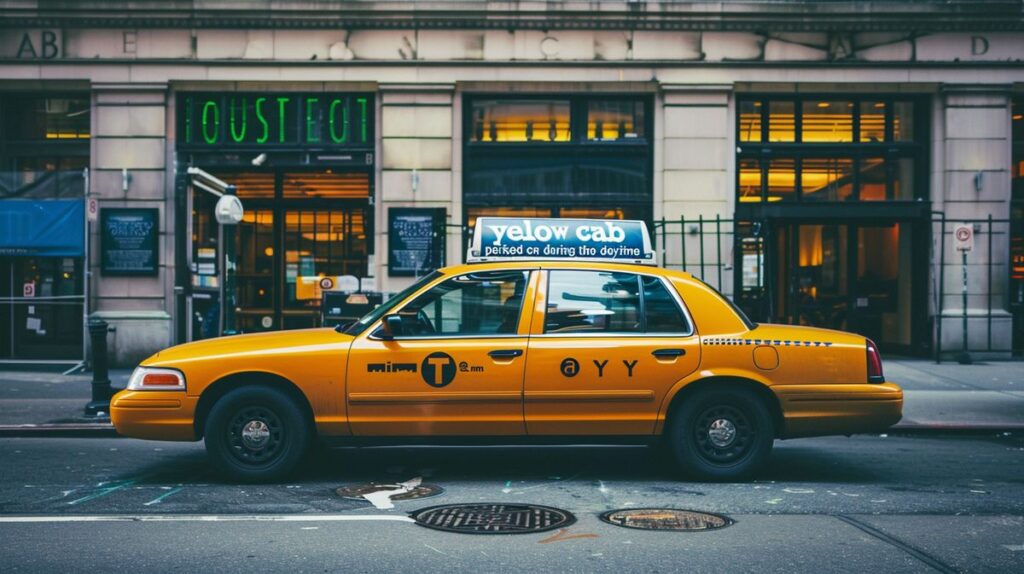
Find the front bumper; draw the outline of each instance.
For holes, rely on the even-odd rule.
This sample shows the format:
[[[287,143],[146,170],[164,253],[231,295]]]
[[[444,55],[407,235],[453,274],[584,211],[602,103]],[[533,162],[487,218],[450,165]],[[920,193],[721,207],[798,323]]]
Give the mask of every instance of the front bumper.
[[[197,441],[193,420],[198,397],[188,397],[185,392],[151,391],[124,391],[117,392],[111,400],[110,417],[118,433],[126,437],[170,441]]]
[[[902,418],[903,392],[896,384],[887,382],[879,384],[828,384],[806,385],[776,385],[771,388],[778,398],[782,410],[784,421],[781,438],[789,438],[879,432],[886,430]]]

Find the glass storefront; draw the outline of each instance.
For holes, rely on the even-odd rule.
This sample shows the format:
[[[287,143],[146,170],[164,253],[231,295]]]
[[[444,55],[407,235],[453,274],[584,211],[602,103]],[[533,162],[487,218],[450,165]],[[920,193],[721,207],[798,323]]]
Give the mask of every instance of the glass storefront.
[[[372,248],[373,145],[372,96],[359,94],[219,95],[185,94],[178,97],[187,104],[179,123],[194,131],[179,148],[197,166],[234,187],[246,210],[240,223],[232,227],[217,225],[212,213],[217,197],[197,187],[189,187],[188,249],[189,291],[184,305],[189,321],[183,337],[190,340],[216,336],[224,330],[220,305],[224,262],[221,246],[231,240],[235,256],[235,328],[241,333],[320,326],[321,279],[348,276],[363,279],[369,275],[368,263]],[[260,154],[266,154],[266,165],[241,167]],[[222,145],[232,149],[230,153],[209,153]]]
[[[472,227],[479,216],[568,217],[618,218],[651,220],[653,206],[651,125],[650,98],[639,96],[481,96],[466,97],[463,195],[465,223]]]
[[[0,93],[0,360],[79,360],[83,357],[84,271],[84,204],[86,175],[89,164],[90,101],[87,93]]]
[[[927,194],[927,134],[919,127],[927,124],[927,102],[907,96],[853,95],[826,96],[752,95],[738,98],[736,267],[737,301],[751,316],[764,320],[849,330],[869,336],[885,349],[917,353],[926,351],[928,210]]]
[[[1012,186],[1010,212],[1011,227],[1010,232],[1010,276],[1009,301],[1014,323],[1013,330],[1013,348],[1015,353],[1020,354],[1024,353],[1024,96],[1017,96],[1012,101],[1012,159],[1011,172]]]

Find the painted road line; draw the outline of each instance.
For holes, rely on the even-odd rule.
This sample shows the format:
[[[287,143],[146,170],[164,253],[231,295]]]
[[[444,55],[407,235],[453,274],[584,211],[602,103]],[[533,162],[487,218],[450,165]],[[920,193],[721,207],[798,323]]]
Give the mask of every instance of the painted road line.
[[[56,515],[0,516],[0,523],[61,523],[84,522],[278,522],[325,522],[370,521],[415,522],[412,518],[402,515],[352,515],[330,514],[291,514],[269,515],[146,515],[125,515]]]

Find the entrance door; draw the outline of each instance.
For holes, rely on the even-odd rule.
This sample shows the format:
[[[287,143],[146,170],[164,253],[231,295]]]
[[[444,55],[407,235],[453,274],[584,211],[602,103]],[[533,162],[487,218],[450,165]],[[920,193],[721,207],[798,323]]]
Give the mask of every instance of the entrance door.
[[[81,359],[83,350],[83,303],[82,260],[78,258],[49,257],[0,258],[0,359],[33,360],[60,360]]]
[[[353,342],[348,363],[347,385],[349,422],[354,435],[422,436],[427,435],[469,435],[488,436],[524,434],[522,392],[530,316],[522,310],[533,300],[529,270],[474,272],[443,280],[397,311],[403,324],[392,340],[385,340],[379,327],[370,328]]]
[[[852,331],[872,339],[883,348],[908,348],[912,345],[914,296],[912,241],[911,224],[906,221],[863,224],[806,223],[780,225],[777,229],[775,258],[777,307],[786,322]]]

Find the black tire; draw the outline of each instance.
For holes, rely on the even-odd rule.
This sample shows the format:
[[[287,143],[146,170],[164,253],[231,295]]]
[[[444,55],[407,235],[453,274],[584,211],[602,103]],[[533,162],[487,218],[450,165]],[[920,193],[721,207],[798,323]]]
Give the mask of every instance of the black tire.
[[[312,434],[309,421],[296,401],[284,392],[265,386],[242,387],[229,392],[214,404],[207,419],[204,435],[207,454],[218,471],[229,479],[244,482],[270,482],[280,480],[294,470],[309,449]]]
[[[683,403],[670,421],[667,437],[669,448],[680,470],[689,477],[709,481],[738,481],[750,478],[767,463],[773,446],[775,431],[772,416],[763,400],[751,391],[743,389],[707,389],[683,398]]]

